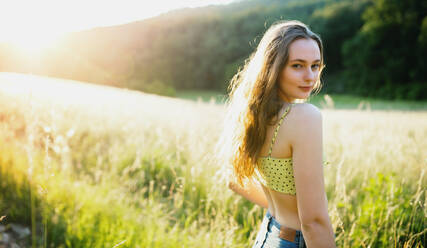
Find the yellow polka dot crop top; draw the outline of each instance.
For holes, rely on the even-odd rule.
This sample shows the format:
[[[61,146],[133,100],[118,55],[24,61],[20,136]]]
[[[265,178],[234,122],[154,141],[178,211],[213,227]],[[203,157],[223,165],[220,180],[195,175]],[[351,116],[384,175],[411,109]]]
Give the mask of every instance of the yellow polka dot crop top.
[[[268,157],[259,157],[257,161],[257,165],[255,171],[255,178],[261,183],[267,187],[280,192],[292,195],[296,195],[296,190],[294,177],[293,170],[293,165],[292,158],[272,158],[271,155],[273,146],[277,136],[278,131],[283,120],[291,108],[295,104],[291,104],[285,111],[280,119],[273,136],[269,150]],[[324,166],[325,164],[328,162],[324,162]]]

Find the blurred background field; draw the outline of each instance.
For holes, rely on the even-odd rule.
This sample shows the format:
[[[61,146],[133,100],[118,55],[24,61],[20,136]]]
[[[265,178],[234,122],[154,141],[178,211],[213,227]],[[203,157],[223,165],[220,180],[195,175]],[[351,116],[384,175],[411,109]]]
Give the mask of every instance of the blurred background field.
[[[133,91],[50,78],[2,73],[0,77],[0,188],[0,211],[5,217],[0,224],[21,223],[31,228],[32,234],[21,241],[23,246],[48,247],[247,247],[253,242],[264,211],[231,192],[221,180],[220,165],[213,163],[213,147],[219,134],[224,110],[223,105],[158,96]],[[426,205],[427,111],[350,110],[321,108],[324,119],[324,144],[326,159],[332,164],[324,170],[331,218],[339,247],[424,247],[426,236]]]
[[[427,111],[427,101],[418,101],[402,100],[398,101],[378,99],[370,97],[363,97],[351,95],[337,94],[319,94],[312,97],[307,101],[318,107],[324,108],[335,109],[382,110],[399,110],[422,111]],[[176,92],[176,97],[184,99],[209,103],[211,102],[219,104],[224,104],[226,100],[226,95],[219,91],[199,90],[188,90],[186,91],[180,91]]]

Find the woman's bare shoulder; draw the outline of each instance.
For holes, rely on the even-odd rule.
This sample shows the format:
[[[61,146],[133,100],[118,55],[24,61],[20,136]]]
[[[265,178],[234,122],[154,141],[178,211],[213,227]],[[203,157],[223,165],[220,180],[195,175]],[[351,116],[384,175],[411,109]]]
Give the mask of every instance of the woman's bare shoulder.
[[[294,105],[293,105],[289,113],[289,119],[290,119],[297,124],[302,124],[303,126],[305,122],[310,120],[315,121],[322,118],[322,116],[321,112],[318,107],[312,104],[308,103],[299,103]]]
[[[288,123],[289,127],[293,132],[289,132],[290,136],[289,139],[296,141],[296,139],[304,138],[308,133],[314,134],[315,133],[322,133],[322,115],[320,110],[315,106],[309,103],[301,103],[299,104],[295,104],[291,109],[288,115]]]

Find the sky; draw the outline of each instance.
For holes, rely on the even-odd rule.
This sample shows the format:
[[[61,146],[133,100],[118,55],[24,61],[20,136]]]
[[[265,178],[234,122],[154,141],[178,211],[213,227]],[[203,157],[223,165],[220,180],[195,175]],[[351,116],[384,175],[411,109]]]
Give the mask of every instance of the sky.
[[[232,0],[155,0],[151,1],[141,0],[0,0],[0,42],[10,42],[27,46],[40,46],[54,40],[62,34],[69,32],[84,30],[102,26],[109,26],[127,23],[152,17],[171,10],[186,7],[199,7],[214,4],[226,4],[232,2]]]

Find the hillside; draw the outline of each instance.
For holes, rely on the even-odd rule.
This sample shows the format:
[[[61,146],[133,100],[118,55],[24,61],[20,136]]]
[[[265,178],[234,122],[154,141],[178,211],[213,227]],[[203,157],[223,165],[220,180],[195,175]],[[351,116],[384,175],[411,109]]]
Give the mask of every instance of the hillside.
[[[335,1],[321,0],[288,0],[284,1],[272,0],[267,1],[250,0],[238,2],[223,6],[212,6],[189,9],[182,9],[169,12],[156,17],[117,26],[95,28],[86,31],[71,33],[60,42],[35,61],[30,61],[37,58],[27,58],[13,47],[0,47],[0,71],[32,72],[38,74],[129,88],[145,91],[149,90],[150,84],[157,83],[158,87],[168,86],[177,89],[219,89],[224,90],[229,80],[253,50],[268,25],[282,19],[296,19],[307,22],[315,11]]]
[[[423,54],[427,54],[427,6],[422,1],[366,0],[244,0],[225,5],[182,9],[169,12],[156,17],[121,25],[98,28],[69,34],[49,49],[36,56],[22,51],[13,45],[0,44],[0,71],[11,72],[23,72],[69,79],[133,89],[157,94],[173,96],[179,90],[215,90],[225,92],[229,81],[254,50],[263,34],[270,25],[277,21],[295,19],[307,24],[323,39],[326,68],[324,72],[324,93],[354,95],[392,100],[404,99],[417,101],[427,99],[427,79],[424,72],[427,65]]]

